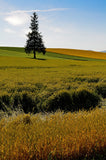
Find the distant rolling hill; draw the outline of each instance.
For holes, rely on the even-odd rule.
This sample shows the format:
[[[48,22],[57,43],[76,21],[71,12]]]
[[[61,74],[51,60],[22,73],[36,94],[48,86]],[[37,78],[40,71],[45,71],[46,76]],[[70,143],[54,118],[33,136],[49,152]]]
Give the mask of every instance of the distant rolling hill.
[[[100,52],[106,53],[106,50],[102,51]]]
[[[97,59],[102,59],[106,60],[106,54],[102,52],[98,52],[85,50],[70,49],[53,48],[48,48],[47,51],[50,52],[58,53],[68,55],[82,57],[92,58]]]
[[[68,49],[64,49],[60,48],[61,49],[53,48],[48,48],[47,47],[46,52],[47,50],[46,55],[44,55],[37,53],[37,58],[40,59],[69,59],[76,60],[87,61],[102,60],[106,60],[106,53],[100,52],[89,51],[83,50]],[[33,58],[33,54],[30,54],[29,56],[25,53],[24,48],[20,47],[0,47],[0,56],[4,56],[21,57],[26,57]]]

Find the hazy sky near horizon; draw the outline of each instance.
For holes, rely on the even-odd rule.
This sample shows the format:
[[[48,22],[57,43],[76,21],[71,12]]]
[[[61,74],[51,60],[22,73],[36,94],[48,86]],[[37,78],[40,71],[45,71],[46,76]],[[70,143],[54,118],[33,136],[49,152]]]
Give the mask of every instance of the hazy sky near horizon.
[[[106,50],[106,0],[0,0],[0,46],[17,46],[21,47],[25,46],[26,40],[27,39],[26,35],[29,31],[30,21],[30,17],[34,11],[36,11],[38,15],[39,26],[39,30],[42,34],[45,45],[48,48],[66,48],[81,49],[94,50],[99,51]]]

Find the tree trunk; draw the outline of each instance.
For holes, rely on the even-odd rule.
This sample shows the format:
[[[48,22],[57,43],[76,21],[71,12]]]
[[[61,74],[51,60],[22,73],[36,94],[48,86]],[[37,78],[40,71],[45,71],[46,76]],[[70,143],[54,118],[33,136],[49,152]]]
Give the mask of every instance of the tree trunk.
[[[36,59],[36,53],[34,49],[34,59]]]

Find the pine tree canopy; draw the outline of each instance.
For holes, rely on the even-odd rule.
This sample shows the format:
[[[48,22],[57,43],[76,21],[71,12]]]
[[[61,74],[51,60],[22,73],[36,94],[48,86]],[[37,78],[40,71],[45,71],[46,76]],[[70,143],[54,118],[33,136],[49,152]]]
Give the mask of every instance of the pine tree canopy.
[[[25,51],[25,52],[29,54],[30,53],[33,51],[34,55],[34,58],[36,58],[36,52],[42,52],[44,55],[46,53],[46,49],[43,42],[41,33],[39,33],[38,26],[38,17],[35,11],[33,14],[33,16],[31,16],[31,23],[29,28],[31,29],[31,33],[30,31],[27,36],[28,38],[26,42]]]

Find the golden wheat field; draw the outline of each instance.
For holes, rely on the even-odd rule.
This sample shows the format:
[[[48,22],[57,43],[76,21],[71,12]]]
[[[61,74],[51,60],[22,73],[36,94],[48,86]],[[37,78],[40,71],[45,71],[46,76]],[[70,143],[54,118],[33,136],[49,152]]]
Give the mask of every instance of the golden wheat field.
[[[84,50],[70,49],[66,49],[52,48],[48,48],[47,51],[50,52],[58,53],[62,54],[75,56],[84,57],[92,58],[99,59],[105,59],[106,61],[106,53],[98,52]]]
[[[9,118],[3,118],[0,122],[0,159],[3,160],[45,160],[58,159],[65,160],[84,159],[85,158],[96,157],[98,160],[97,155],[101,155],[100,156],[102,160],[102,154],[104,155],[106,147],[106,110],[102,108],[103,109],[97,109],[88,112],[84,111],[80,111],[77,113],[73,113],[69,112],[67,113],[57,112],[53,114],[43,114],[45,115],[39,114],[34,115],[26,114],[21,114],[17,116],[13,116]]]

